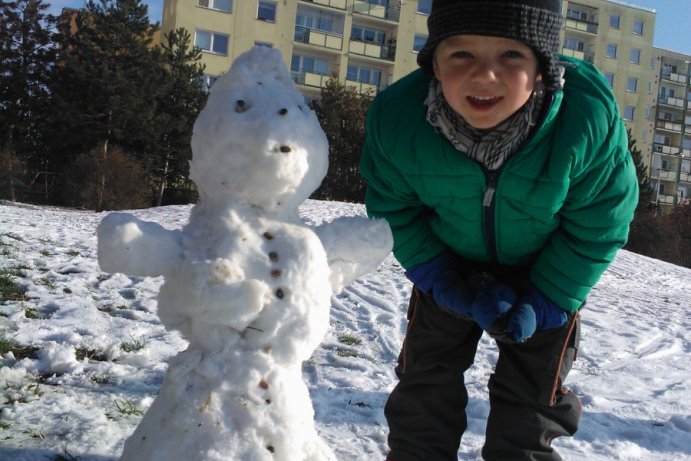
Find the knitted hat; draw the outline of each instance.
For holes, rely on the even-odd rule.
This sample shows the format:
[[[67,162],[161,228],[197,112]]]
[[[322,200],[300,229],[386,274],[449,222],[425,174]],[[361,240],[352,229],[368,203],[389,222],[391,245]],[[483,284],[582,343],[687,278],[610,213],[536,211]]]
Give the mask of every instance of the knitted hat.
[[[433,73],[432,66],[434,50],[441,41],[450,36],[464,34],[502,37],[518,40],[531,47],[537,57],[545,88],[554,89],[561,87],[557,53],[559,49],[560,37],[562,0],[433,0],[431,12],[427,22],[429,35],[424,47],[419,52],[417,61],[421,68],[429,73]]]

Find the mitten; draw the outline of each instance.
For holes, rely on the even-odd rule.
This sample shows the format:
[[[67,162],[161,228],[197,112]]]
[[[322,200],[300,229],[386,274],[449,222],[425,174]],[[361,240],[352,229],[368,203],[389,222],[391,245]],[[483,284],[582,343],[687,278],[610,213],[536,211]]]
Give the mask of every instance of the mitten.
[[[513,289],[505,284],[496,282],[480,290],[473,300],[472,307],[472,315],[474,319],[483,330],[490,332],[498,327],[497,326],[504,318],[512,307],[516,300],[516,295]]]
[[[464,280],[463,260],[459,257],[450,252],[445,252],[427,261],[411,267],[405,273],[409,280],[420,290],[430,295],[440,308],[460,318],[470,318],[473,295]]]
[[[512,340],[519,342],[523,342],[532,336],[536,330],[541,330],[555,328],[559,327],[565,324],[567,320],[567,313],[560,307],[543,294],[535,285],[529,283],[521,292],[517,302],[508,315],[506,325],[506,330]]]

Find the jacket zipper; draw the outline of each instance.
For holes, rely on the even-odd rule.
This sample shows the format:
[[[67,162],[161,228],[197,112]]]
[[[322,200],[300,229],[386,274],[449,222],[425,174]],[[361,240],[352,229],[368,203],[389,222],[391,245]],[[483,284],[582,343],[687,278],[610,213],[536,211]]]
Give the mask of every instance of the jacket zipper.
[[[485,174],[488,186],[483,198],[483,214],[485,230],[485,238],[491,262],[497,265],[498,261],[496,242],[495,217],[495,193],[499,174],[499,170],[493,170],[489,171],[485,169]]]

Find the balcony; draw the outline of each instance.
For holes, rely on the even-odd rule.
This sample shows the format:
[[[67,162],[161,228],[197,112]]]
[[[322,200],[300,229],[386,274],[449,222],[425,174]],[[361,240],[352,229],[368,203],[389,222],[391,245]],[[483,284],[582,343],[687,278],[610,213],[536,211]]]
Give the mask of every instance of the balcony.
[[[663,169],[656,169],[652,172],[651,177],[662,180],[672,181],[676,181],[677,177],[676,171],[674,171]]]
[[[359,0],[355,0],[353,4],[353,12],[359,14],[366,15],[375,18],[396,22],[398,22],[400,17],[400,11],[399,7],[395,7],[373,4]]]
[[[351,40],[349,44],[349,52],[356,55],[363,56],[391,61],[395,60],[396,47],[394,46],[380,44],[355,40]]]
[[[691,182],[691,174],[688,172],[682,172],[684,171],[680,172],[679,181],[686,182]]]
[[[326,87],[327,81],[332,77],[328,75],[325,75],[308,72],[301,71],[299,72],[295,71],[291,71],[291,77],[294,82],[301,85],[318,88],[322,88]]]
[[[346,79],[345,84],[345,88],[353,88],[357,93],[364,94],[368,94],[374,96],[381,90],[386,86],[384,85],[378,85],[374,84],[355,81]]]
[[[657,198],[657,202],[661,204],[668,204],[672,205],[675,204],[676,200],[676,195],[667,195],[659,194]]]
[[[682,129],[682,125],[681,121],[677,122],[661,120],[656,120],[656,128],[674,132],[681,133]]]
[[[294,41],[297,42],[335,50],[342,50],[343,46],[343,36],[301,26],[295,26],[294,37]]]
[[[567,29],[586,33],[596,35],[598,31],[598,23],[567,17],[565,20],[564,27]]]
[[[678,156],[680,153],[681,149],[678,147],[671,146],[662,144],[654,144],[654,148],[655,152],[665,154]]]
[[[582,51],[570,49],[571,48],[562,48],[562,54],[566,56],[572,57],[586,62],[593,63],[594,59],[594,54]]]
[[[338,9],[345,10],[346,8],[346,0],[303,0],[304,2],[316,4]]]
[[[664,73],[660,76],[663,80],[684,85],[687,83],[688,79],[685,75],[671,72],[667,73],[662,72]]]
[[[669,106],[678,108],[683,109],[685,105],[685,103],[684,99],[680,98],[672,97],[660,97],[659,102],[660,103]]]

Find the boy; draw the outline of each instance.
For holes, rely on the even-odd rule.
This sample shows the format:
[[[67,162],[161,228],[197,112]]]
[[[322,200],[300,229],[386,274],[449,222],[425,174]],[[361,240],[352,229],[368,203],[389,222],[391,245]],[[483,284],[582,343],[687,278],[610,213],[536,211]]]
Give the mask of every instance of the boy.
[[[394,234],[394,253],[414,285],[408,313],[409,325],[396,370],[399,381],[384,407],[389,430],[389,461],[454,461],[467,423],[465,413],[468,398],[462,374],[471,366],[483,329],[496,339],[500,357],[488,385],[491,405],[482,455],[488,461],[561,460],[550,444],[555,437],[575,434],[582,409],[578,398],[561,387],[576,355],[579,336],[579,312],[589,292],[625,242],[637,199],[637,182],[617,104],[606,82],[590,64],[558,57],[562,0],[434,0],[428,21],[429,37],[418,57],[420,68],[386,89],[374,101],[368,114],[360,171],[368,185],[366,200],[369,215],[387,218]]]

